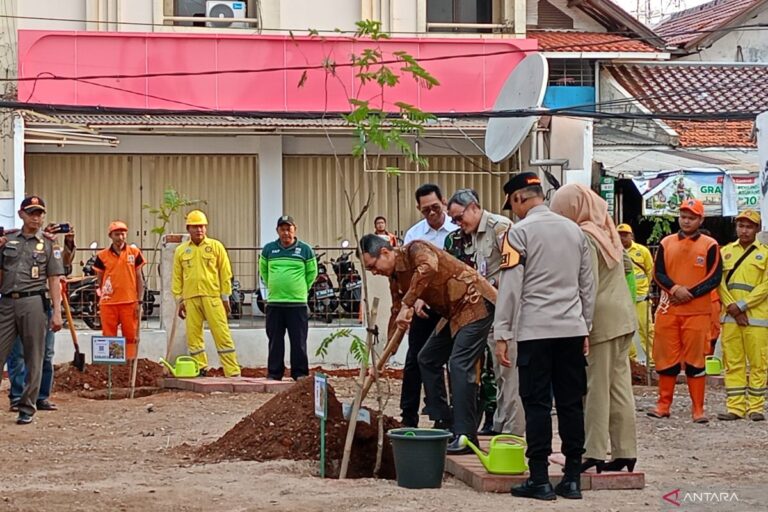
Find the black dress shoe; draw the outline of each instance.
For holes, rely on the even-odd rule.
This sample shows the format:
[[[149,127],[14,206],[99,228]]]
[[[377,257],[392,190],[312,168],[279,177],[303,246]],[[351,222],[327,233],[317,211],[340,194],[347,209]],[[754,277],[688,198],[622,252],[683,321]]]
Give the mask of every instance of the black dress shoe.
[[[534,484],[532,480],[528,479],[526,482],[518,486],[515,486],[510,489],[510,493],[514,496],[549,501],[556,500],[556,495],[550,482],[546,482],[542,484]]]
[[[433,429],[451,430],[452,426],[450,420],[436,420],[433,425]]]
[[[501,432],[494,431],[492,427],[487,427],[489,428],[483,428],[482,430],[478,431],[478,435],[485,436],[494,436],[501,435]]]
[[[582,499],[582,494],[580,488],[580,480],[568,480],[564,478],[555,486],[554,491],[557,495],[567,499]]]
[[[18,412],[19,410],[19,402],[17,401],[10,403],[10,411],[13,412]]]
[[[457,434],[453,438],[448,444],[446,449],[447,455],[460,455],[472,453],[471,447],[467,446],[463,446],[460,442],[460,438],[461,436]],[[477,446],[478,445],[478,441],[476,436],[466,436],[468,440]]]
[[[33,420],[33,416],[25,413],[23,412],[19,412],[16,422],[16,423],[20,425],[24,425],[31,424]]]
[[[36,406],[37,410],[46,411],[55,411],[59,408],[56,405],[48,400],[41,400],[36,403]]]

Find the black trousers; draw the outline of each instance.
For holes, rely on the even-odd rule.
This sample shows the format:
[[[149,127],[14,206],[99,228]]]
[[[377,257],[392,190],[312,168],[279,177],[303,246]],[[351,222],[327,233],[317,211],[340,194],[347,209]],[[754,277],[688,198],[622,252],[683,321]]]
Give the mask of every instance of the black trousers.
[[[486,346],[488,335],[493,323],[494,306],[488,303],[488,316],[480,320],[471,323],[461,328],[452,337],[449,324],[430,337],[418,357],[425,388],[428,413],[433,420],[451,421],[451,409],[448,403],[444,386],[444,365],[448,364],[452,394],[451,399],[453,410],[453,433],[474,436],[477,431],[477,403],[479,375],[477,363]]]
[[[558,429],[562,444],[562,452],[566,459],[565,475],[575,477],[579,474],[585,439],[583,398],[586,393],[586,359],[583,353],[584,336],[563,338],[542,339],[519,342],[517,363],[520,381],[520,394],[525,412],[527,447],[526,455],[529,459],[532,479],[538,483],[548,480],[547,469],[549,456],[552,452],[552,423],[551,412],[553,395],[557,405]]]
[[[285,332],[288,331],[290,343],[290,361],[291,377],[295,379],[309,375],[307,348],[308,323],[309,315],[307,305],[295,306],[274,306],[268,305],[266,311],[266,330],[269,342],[268,367],[268,377],[278,380],[282,378],[285,370],[284,360],[285,352]]]
[[[400,405],[402,412],[403,424],[416,426],[418,424],[422,385],[422,379],[418,361],[418,355],[440,320],[440,316],[430,311],[429,317],[424,319],[414,315],[411,324],[408,335],[408,348],[404,366]]]

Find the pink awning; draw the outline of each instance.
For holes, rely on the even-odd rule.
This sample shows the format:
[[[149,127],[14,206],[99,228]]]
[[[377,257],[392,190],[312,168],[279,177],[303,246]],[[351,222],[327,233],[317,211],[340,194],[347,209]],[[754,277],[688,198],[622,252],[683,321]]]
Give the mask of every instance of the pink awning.
[[[336,67],[335,76],[328,76],[324,69],[309,70],[303,86],[299,86],[304,68],[330,62],[347,63],[351,54],[366,48],[380,48],[386,59],[392,57],[393,52],[404,51],[415,57],[442,84],[430,90],[419,86],[407,76],[393,89],[386,89],[384,99],[387,110],[396,110],[391,102],[402,101],[432,112],[472,112],[490,109],[507,75],[527,53],[536,50],[537,41],[525,39],[486,40],[476,39],[431,39],[399,38],[380,41],[354,41],[341,37],[326,38],[198,34],[77,32],[19,30],[19,75],[31,79],[19,81],[18,99],[23,102],[86,106],[119,107],[146,109],[299,112],[345,111],[350,109],[346,98],[358,86],[351,67]],[[378,86],[368,85],[355,93],[357,98],[372,100],[372,105],[377,105]],[[121,78],[115,76],[164,74],[181,72],[211,72],[195,76],[149,76]],[[226,73],[222,71],[272,69],[266,72]],[[68,79],[40,80],[51,75]],[[82,78],[88,76],[108,76],[112,78]]]

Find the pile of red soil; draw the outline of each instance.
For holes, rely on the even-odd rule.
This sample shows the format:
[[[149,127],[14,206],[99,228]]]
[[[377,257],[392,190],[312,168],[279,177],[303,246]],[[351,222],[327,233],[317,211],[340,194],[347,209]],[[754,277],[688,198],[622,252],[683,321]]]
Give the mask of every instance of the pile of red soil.
[[[58,366],[55,373],[54,386],[54,392],[69,392],[87,390],[99,390],[107,388],[108,376],[108,370],[107,365],[96,365],[86,364],[84,373],[80,371],[70,364]],[[139,359],[137,367],[136,387],[156,387],[161,385],[163,374],[163,367],[159,364],[148,359]],[[123,388],[130,387],[131,365],[124,364],[122,365],[112,365],[112,388]]]
[[[337,377],[359,377],[359,369],[338,369],[330,370],[324,369],[319,366],[310,368],[310,374],[319,373],[323,373],[330,376]],[[241,376],[252,378],[266,378],[268,373],[267,368],[241,368]],[[382,373],[383,378],[389,378],[402,380],[403,374],[403,369],[386,368]],[[208,368],[207,376],[225,376],[222,368]],[[290,369],[287,368],[284,373],[284,378],[290,378]]]
[[[263,461],[279,459],[302,460],[320,460],[320,430],[319,419],[314,416],[314,379],[303,379],[287,390],[276,395],[261,407],[242,420],[218,440],[200,449],[198,453],[202,458],[216,461],[233,459]],[[358,421],[352,449],[348,474],[349,478],[363,478],[373,476],[376,455],[378,414],[371,411],[371,425]],[[326,475],[337,478],[348,424],[343,417],[342,406],[329,384],[328,389],[326,436]],[[396,478],[391,444],[385,434],[380,477],[390,479]],[[384,416],[384,431],[401,426],[394,418]]]
[[[632,377],[632,385],[649,385],[648,380],[647,367],[643,364],[636,361],[630,360]]]

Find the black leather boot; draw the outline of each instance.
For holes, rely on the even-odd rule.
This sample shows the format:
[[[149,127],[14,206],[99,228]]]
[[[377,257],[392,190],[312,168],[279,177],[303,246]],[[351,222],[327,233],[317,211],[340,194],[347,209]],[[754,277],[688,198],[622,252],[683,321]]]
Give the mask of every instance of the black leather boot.
[[[578,457],[570,457],[566,458],[566,462],[563,469],[564,475],[560,482],[555,487],[554,492],[558,495],[567,499],[582,499],[580,486],[580,482],[582,467],[582,461],[580,456]]]

